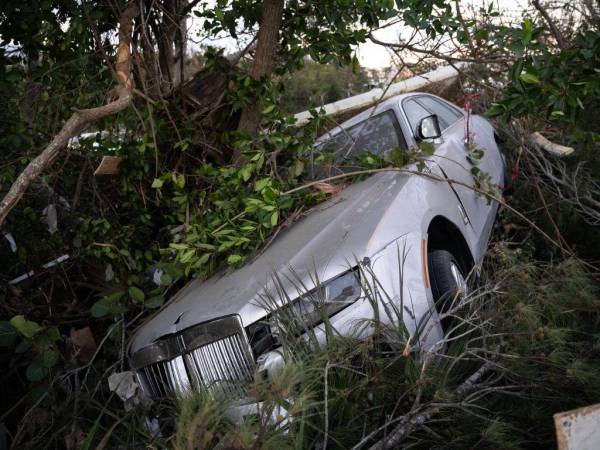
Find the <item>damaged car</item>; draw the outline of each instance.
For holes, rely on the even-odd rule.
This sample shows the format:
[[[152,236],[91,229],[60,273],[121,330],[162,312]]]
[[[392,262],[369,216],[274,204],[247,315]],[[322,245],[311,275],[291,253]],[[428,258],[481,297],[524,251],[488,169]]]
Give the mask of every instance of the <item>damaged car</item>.
[[[402,320],[409,331],[416,334],[424,318],[433,324],[432,331],[416,338],[418,344],[425,348],[440,340],[444,332],[442,323],[435,317],[444,307],[440,301],[448,293],[467,289],[467,276],[483,259],[499,205],[474,188],[473,167],[487,176],[490,184],[503,188],[505,168],[493,127],[484,117],[474,115],[439,97],[424,93],[411,93],[393,97],[357,115],[321,137],[315,145],[315,150],[332,149],[339,167],[367,153],[385,157],[390,151],[415,152],[425,141],[433,151],[417,168],[414,162],[400,170],[383,170],[353,184],[312,209],[307,215],[285,230],[254,260],[239,269],[218,274],[205,281],[194,280],[174,296],[165,307],[137,330],[128,345],[128,360],[144,392],[155,400],[193,389],[226,393],[228,397],[243,402],[256,371],[268,374],[284,363],[277,328],[284,315],[277,313],[292,309],[304,317],[306,329],[319,339],[325,339],[324,313],[328,323],[340,333],[353,333],[358,322],[373,318],[374,308],[362,291],[362,266],[367,267],[385,293],[377,298],[382,308],[394,306],[403,317],[381,317],[382,321]],[[317,290],[321,307],[317,313],[314,300]],[[476,161],[472,156],[473,147],[481,150]],[[263,300],[266,295],[275,300],[268,307]],[[403,266],[401,280],[398,276],[399,264]]]

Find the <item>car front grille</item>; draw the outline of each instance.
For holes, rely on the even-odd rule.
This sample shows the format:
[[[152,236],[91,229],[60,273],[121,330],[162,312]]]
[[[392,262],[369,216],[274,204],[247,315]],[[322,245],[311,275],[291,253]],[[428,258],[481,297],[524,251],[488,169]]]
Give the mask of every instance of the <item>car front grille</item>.
[[[131,365],[136,371],[142,386],[149,395],[156,399],[184,392],[191,388],[204,389],[214,394],[224,395],[231,398],[240,398],[245,396],[248,383],[252,380],[254,361],[245,333],[238,316],[230,316],[225,318],[191,327],[176,334],[165,337],[133,354],[130,359]]]

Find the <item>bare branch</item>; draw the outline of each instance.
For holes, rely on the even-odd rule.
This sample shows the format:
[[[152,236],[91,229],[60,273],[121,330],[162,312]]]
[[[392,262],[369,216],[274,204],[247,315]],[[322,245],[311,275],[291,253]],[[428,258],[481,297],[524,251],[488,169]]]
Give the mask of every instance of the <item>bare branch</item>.
[[[567,42],[562,34],[544,7],[540,4],[539,0],[532,0],[532,4],[538,11],[542,16],[548,25],[552,34],[556,40],[558,45],[561,50],[566,50],[568,47]]]

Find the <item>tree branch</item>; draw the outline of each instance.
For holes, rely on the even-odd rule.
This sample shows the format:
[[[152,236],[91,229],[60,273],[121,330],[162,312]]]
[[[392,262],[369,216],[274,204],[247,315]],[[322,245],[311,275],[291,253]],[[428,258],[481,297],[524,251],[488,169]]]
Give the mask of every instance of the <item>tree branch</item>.
[[[411,45],[407,43],[395,43],[385,42],[377,39],[371,32],[368,37],[373,43],[399,51],[406,50],[416,53],[424,54],[434,58],[436,58],[450,62],[466,62],[482,64],[505,64],[509,62],[508,58],[500,56],[496,57],[480,58],[453,56],[431,49],[426,49]]]
[[[398,420],[399,424],[385,437],[373,445],[369,450],[381,450],[393,448],[397,448],[408,435],[431,419],[439,410],[439,405],[432,405],[410,412]],[[485,374],[493,368],[492,362],[488,362],[483,365],[463,382],[455,391],[454,398],[459,400],[474,389]]]
[[[131,50],[130,50],[134,17],[139,13],[136,3],[132,1],[120,16],[119,25],[119,42],[117,50],[115,67],[117,80],[119,84],[113,91],[116,95],[116,99],[105,105],[99,107],[75,111],[60,131],[40,154],[32,160],[14,182],[9,190],[0,203],[0,229],[10,212],[18,203],[31,184],[54,160],[66,146],[70,138],[78,135],[88,126],[98,120],[124,110],[131,103],[132,97],[131,64]]]
[[[564,51],[568,48],[567,42],[562,34],[544,7],[540,4],[539,0],[532,0],[532,3],[534,6],[542,16],[548,25],[552,34],[556,40],[558,45],[560,49]]]

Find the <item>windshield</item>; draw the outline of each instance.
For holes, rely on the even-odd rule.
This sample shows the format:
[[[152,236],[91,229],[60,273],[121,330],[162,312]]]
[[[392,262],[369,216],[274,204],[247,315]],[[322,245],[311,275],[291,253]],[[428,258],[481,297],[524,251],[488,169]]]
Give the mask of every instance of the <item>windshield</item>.
[[[374,155],[384,158],[386,154],[395,149],[407,150],[407,146],[394,113],[390,110],[374,116],[347,129],[343,129],[331,138],[315,146],[313,154],[313,178],[327,177],[346,172],[361,169],[360,159],[361,155]]]

